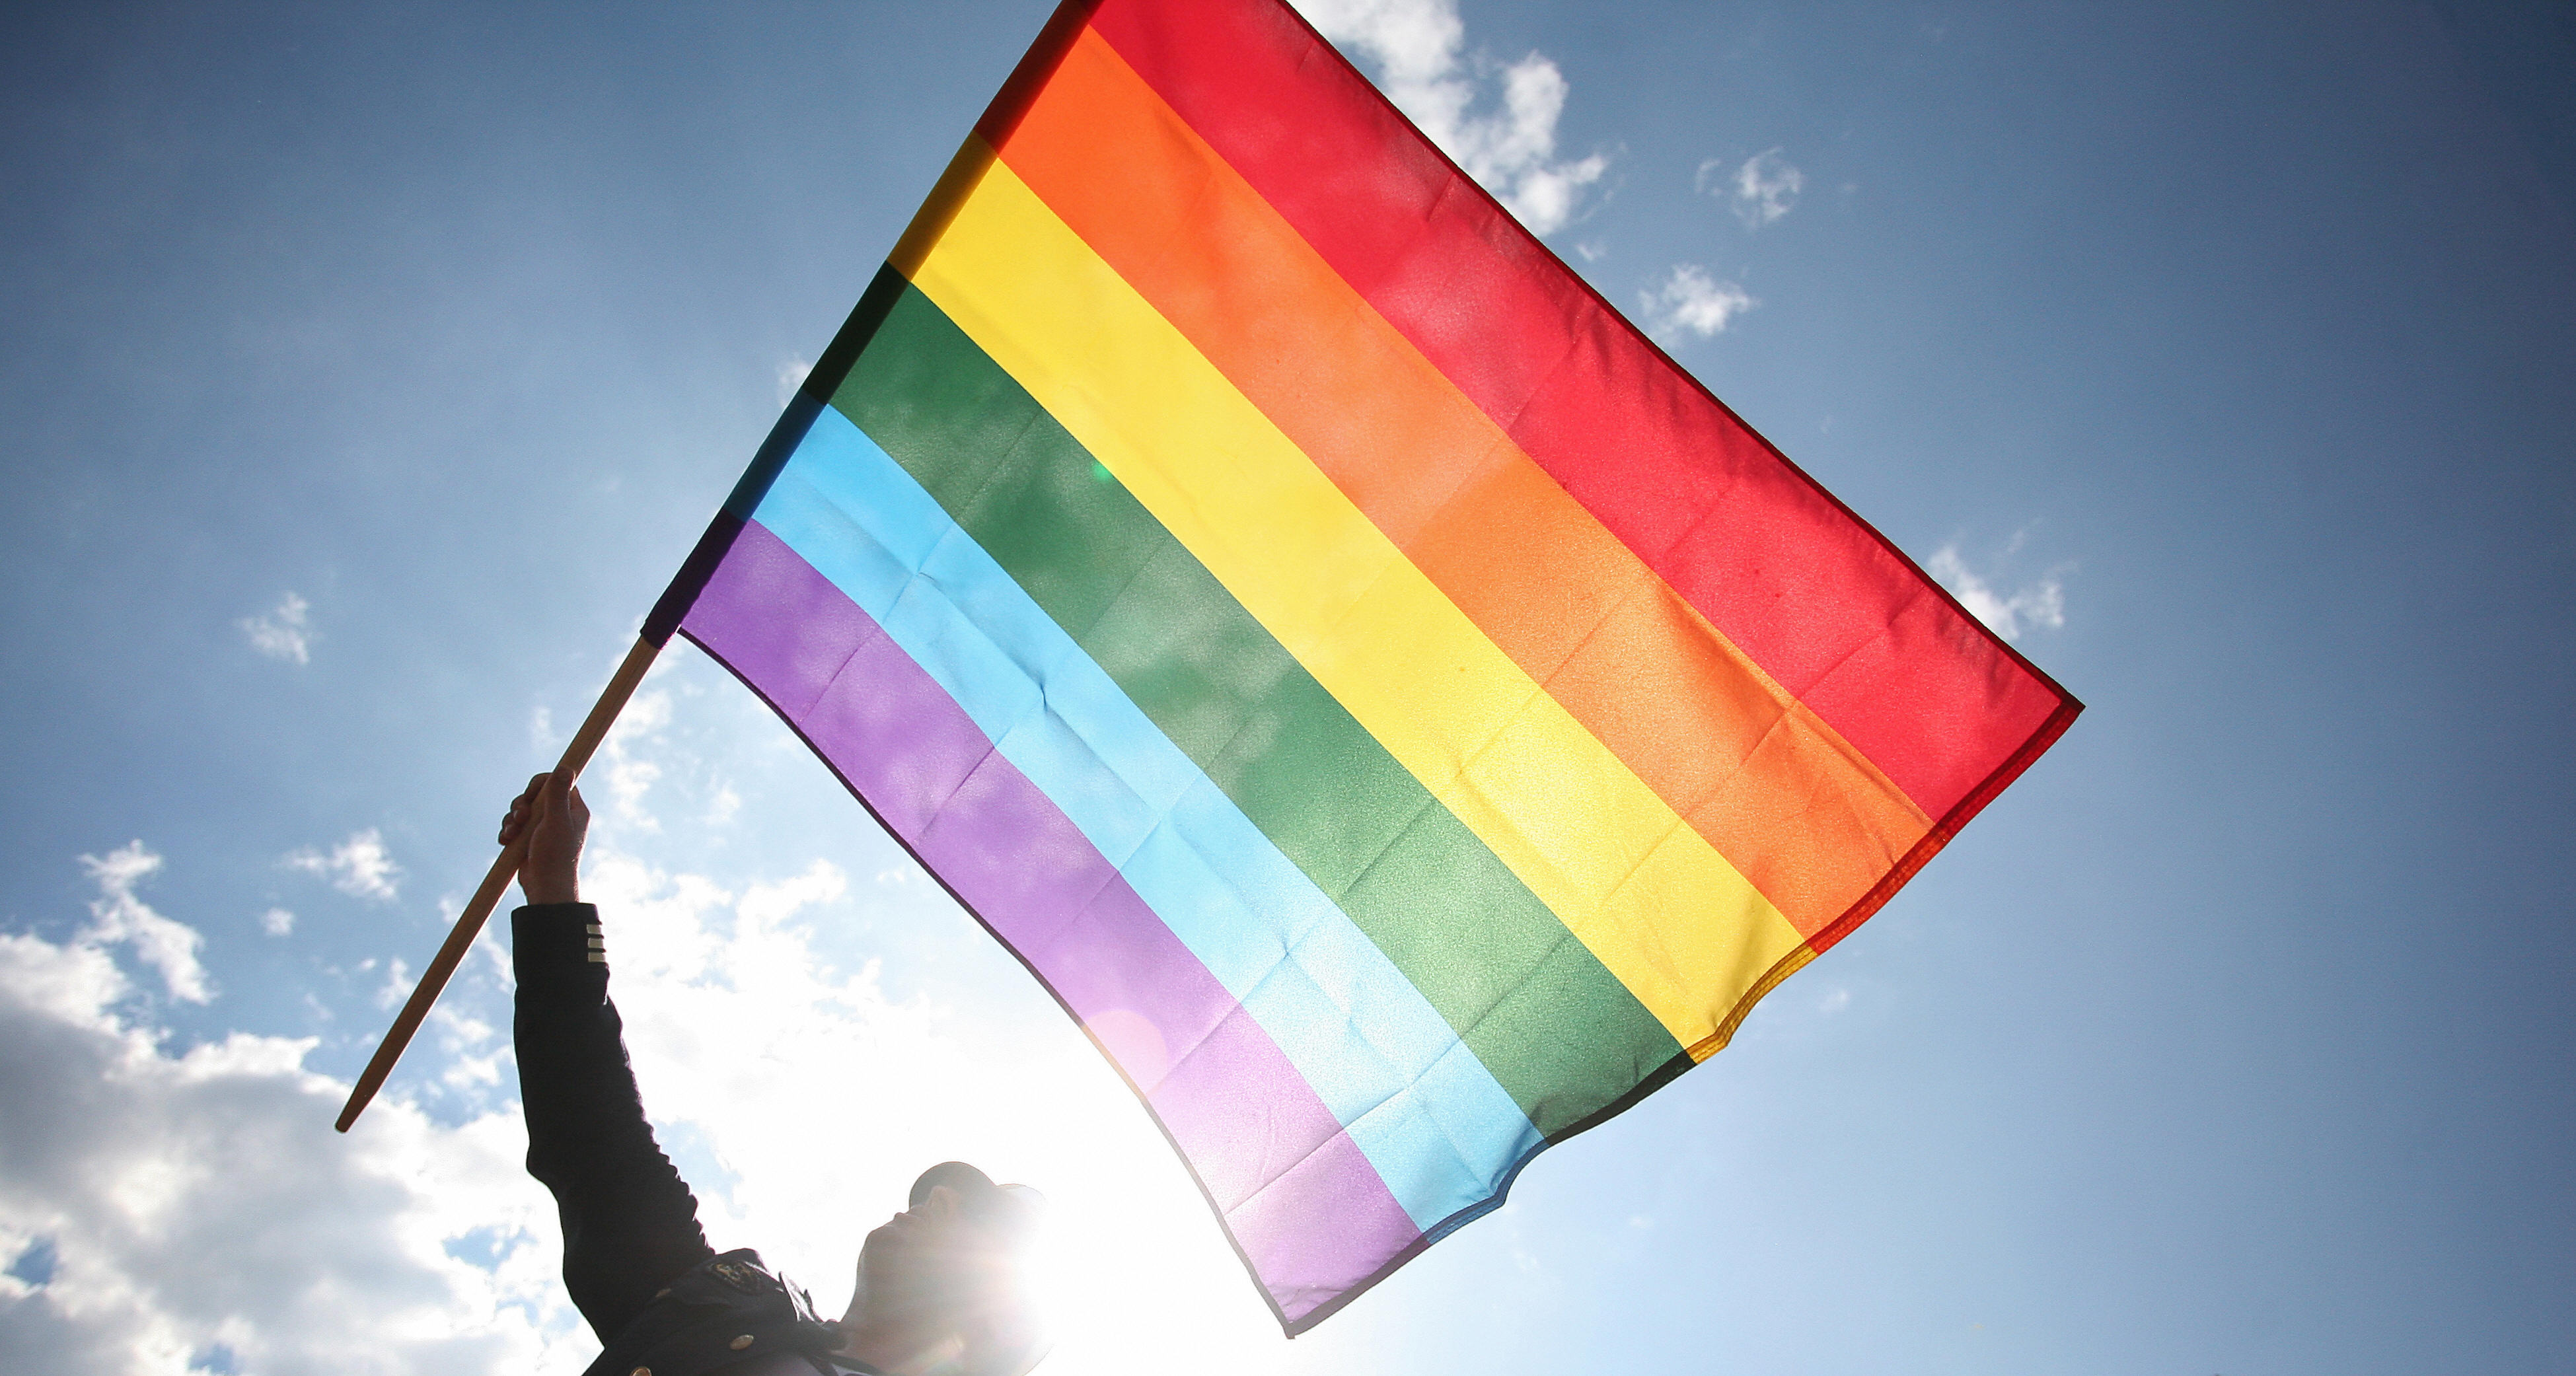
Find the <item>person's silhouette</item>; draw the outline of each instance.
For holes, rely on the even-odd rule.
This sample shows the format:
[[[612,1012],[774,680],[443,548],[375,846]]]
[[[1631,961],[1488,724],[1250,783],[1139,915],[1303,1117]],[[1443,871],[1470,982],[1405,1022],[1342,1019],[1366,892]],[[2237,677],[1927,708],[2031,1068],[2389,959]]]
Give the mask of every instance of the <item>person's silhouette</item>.
[[[530,1145],[527,1168],[555,1195],[565,1235],[564,1279],[575,1303],[607,1347],[585,1376],[795,1376],[799,1373],[872,1373],[876,1376],[1020,1376],[1044,1355],[1047,1341],[1029,1298],[1021,1260],[1042,1204],[1027,1187],[997,1185],[978,1168],[954,1161],[933,1166],[913,1182],[906,1209],[866,1235],[852,1298],[838,1322],[821,1321],[804,1292],[766,1270],[755,1251],[713,1252],[696,1219],[696,1199],[652,1136],[626,1055],[619,1016],[608,994],[605,924],[578,892],[578,867],[589,811],[569,783],[539,774],[512,804],[501,830],[502,845],[529,838],[519,880],[528,903],[513,914],[516,1009],[514,1029]]]

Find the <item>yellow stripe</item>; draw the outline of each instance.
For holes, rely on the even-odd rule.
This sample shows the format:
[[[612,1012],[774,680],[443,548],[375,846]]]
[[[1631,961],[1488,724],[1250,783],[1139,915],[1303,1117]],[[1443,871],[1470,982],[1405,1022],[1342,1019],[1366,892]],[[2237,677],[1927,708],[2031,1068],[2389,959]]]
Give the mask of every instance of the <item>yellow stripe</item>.
[[[1711,1037],[1745,992],[1803,942],[1789,922],[1717,851],[1486,636],[1169,322],[1112,270],[1007,167],[984,158],[983,176],[913,268],[912,280],[1112,472],[1345,707],[1514,871],[1687,1048]]]

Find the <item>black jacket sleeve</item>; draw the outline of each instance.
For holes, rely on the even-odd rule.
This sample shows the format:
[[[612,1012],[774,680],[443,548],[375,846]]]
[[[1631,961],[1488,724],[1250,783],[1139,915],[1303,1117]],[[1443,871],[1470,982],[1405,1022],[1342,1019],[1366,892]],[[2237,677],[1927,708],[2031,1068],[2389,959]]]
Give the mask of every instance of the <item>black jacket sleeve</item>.
[[[607,994],[607,968],[596,910],[586,903],[524,906],[512,915],[517,986],[514,1033],[529,1140],[528,1169],[556,1198],[565,1240],[564,1275],[571,1298],[603,1341],[610,1340],[680,1274],[713,1255],[696,1220],[697,1201],[651,1134],[622,1041],[622,1022]]]

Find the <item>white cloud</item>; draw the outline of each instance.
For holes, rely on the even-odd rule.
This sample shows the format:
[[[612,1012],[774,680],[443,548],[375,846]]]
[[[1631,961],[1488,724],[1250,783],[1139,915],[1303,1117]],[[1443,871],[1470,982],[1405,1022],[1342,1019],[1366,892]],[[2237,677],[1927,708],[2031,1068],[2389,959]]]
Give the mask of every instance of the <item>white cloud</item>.
[[[1725,330],[1732,317],[1759,304],[1738,283],[1714,280],[1705,269],[1692,263],[1675,266],[1661,285],[1641,295],[1640,302],[1650,331],[1662,335],[1686,332],[1705,338]]]
[[[1748,229],[1757,229],[1785,216],[1794,206],[1804,186],[1804,173],[1783,158],[1781,149],[1773,148],[1744,161],[1731,176],[1714,176],[1724,170],[1723,160],[1713,159],[1700,164],[1695,183],[1700,190],[1730,198],[1734,212]]]
[[[310,603],[290,590],[273,611],[236,622],[245,633],[254,649],[264,655],[302,665],[308,663],[311,643],[320,637],[309,622]]]
[[[405,960],[396,956],[389,964],[386,982],[376,991],[373,1000],[379,1010],[390,1010],[408,997],[416,983]]]
[[[1466,52],[1465,31],[1454,0],[1295,0],[1298,9],[1326,38],[1376,64],[1379,87],[1418,127],[1536,234],[1549,234],[1572,222],[1585,191],[1607,171],[1608,157],[1598,152],[1570,161],[1556,156],[1556,130],[1569,88],[1555,62],[1535,52],[1505,66]],[[1499,108],[1480,109],[1480,85],[1499,80]]]
[[[164,860],[137,840],[102,857],[83,854],[78,861],[100,888],[100,896],[88,905],[94,921],[75,940],[75,945],[92,950],[119,943],[131,944],[139,959],[159,970],[171,997],[203,1005],[213,996],[197,954],[203,939],[193,928],[160,915],[136,896],[135,886],[162,869]]]
[[[782,408],[792,399],[812,368],[811,362],[792,355],[779,365],[776,376],[777,401]]]
[[[382,901],[394,899],[403,870],[392,861],[377,828],[357,832],[327,854],[309,847],[287,855],[282,862],[289,868],[326,878],[339,890],[354,896]]]
[[[442,1127],[399,1099],[380,1101],[357,1134],[341,1139],[328,1126],[345,1087],[302,1068],[314,1041],[235,1033],[171,1055],[166,1031],[116,1009],[124,978],[96,945],[0,934],[0,1078],[8,1085],[8,1111],[0,1116],[0,1259],[49,1252],[51,1271],[0,1277],[0,1367],[19,1376],[172,1373],[230,1358],[229,1368],[269,1376],[577,1370],[586,1355],[555,1276],[559,1254],[550,1202],[519,1170],[525,1141],[511,1113],[493,1113]],[[480,1234],[501,1253],[490,1267],[458,1260],[445,1245]]]
[[[1980,576],[1968,568],[1954,544],[1939,548],[1925,567],[1972,614],[2006,640],[2015,640],[2032,627],[2061,628],[2065,621],[2062,575],[2066,567],[2051,569],[2034,582],[2006,595],[1999,592]],[[2016,536],[2013,548],[2018,548],[2021,537]]]
[[[647,805],[650,792],[665,771],[650,752],[664,745],[662,734],[672,721],[673,703],[668,690],[641,691],[629,700],[602,745],[601,756],[606,768],[598,772],[604,779],[616,818],[647,834],[661,830],[658,819]]]
[[[280,907],[271,907],[260,915],[260,926],[267,935],[281,937],[292,934],[296,915],[290,910]]]

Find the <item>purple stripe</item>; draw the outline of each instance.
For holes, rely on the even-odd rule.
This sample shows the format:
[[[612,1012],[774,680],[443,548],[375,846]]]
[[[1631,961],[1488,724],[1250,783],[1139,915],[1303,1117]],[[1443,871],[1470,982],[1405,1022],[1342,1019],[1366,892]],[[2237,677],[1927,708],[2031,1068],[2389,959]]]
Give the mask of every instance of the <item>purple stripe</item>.
[[[1300,1079],[1297,1086],[1312,1106],[1278,1104],[1262,1081],[1239,1070],[1235,1043],[1255,1044],[1294,1075],[1267,1035],[1238,1007],[1209,1042],[1174,1066],[1152,1103],[1221,1205],[1224,1221],[1288,1322],[1360,1285],[1421,1235],[1355,1142],[1334,1123],[1322,1138],[1303,1121],[1308,1112],[1326,1112]],[[1229,1141],[1227,1162],[1204,1159],[1192,1143]],[[1213,1174],[1218,1165],[1232,1167],[1230,1185],[1222,1188]]]
[[[769,701],[896,833],[1113,1053],[1192,1166],[1264,1284],[1292,1321],[1371,1274],[1420,1234],[1376,1172],[1283,1053],[1060,810],[999,753],[965,713],[860,607],[756,521],[748,523],[682,623],[685,632]]]

